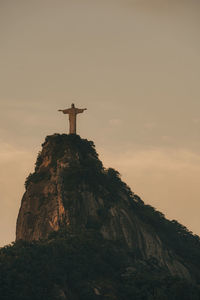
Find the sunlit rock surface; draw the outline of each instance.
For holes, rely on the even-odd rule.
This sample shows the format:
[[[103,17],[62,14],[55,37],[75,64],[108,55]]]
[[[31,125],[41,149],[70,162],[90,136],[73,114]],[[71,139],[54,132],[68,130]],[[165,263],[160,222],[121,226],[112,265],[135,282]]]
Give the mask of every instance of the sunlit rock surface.
[[[154,260],[158,267],[163,268],[172,275],[178,276],[192,280],[191,263],[184,260],[179,251],[175,251],[172,244],[168,243],[168,237],[171,233],[165,231],[164,222],[169,223],[162,214],[154,211],[149,206],[145,206],[142,200],[130,190],[128,186],[121,181],[119,174],[115,170],[111,169],[106,170],[99,159],[94,147],[94,143],[83,139],[76,135],[62,135],[56,134],[47,137],[38,156],[34,173],[29,175],[26,181],[26,191],[23,197],[17,221],[16,240],[24,240],[29,241],[43,239],[47,238],[50,233],[64,227],[70,227],[77,230],[86,229],[93,229],[101,233],[105,239],[109,240],[118,241],[129,248],[130,253],[133,252],[137,260],[145,262]],[[98,288],[94,291],[98,295]]]

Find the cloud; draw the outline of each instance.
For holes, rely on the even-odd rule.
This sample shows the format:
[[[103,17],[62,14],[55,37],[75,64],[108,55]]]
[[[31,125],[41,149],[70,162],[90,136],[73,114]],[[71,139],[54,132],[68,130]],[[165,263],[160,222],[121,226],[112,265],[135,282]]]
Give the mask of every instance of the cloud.
[[[181,149],[175,150],[173,149],[155,148],[154,149],[140,150],[133,151],[129,151],[119,154],[116,153],[111,155],[108,153],[104,153],[105,161],[109,162],[109,164],[114,164],[118,166],[118,167],[138,169],[142,170],[147,169],[155,169],[175,171],[179,170],[194,169],[200,169],[200,155],[197,154],[188,150]]]

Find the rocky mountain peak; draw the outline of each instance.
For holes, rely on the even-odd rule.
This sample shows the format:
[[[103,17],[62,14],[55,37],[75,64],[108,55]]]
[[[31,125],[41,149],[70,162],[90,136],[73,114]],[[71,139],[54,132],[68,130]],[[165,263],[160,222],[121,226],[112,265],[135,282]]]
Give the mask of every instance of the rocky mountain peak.
[[[150,261],[170,274],[191,280],[193,276],[191,269],[195,269],[194,265],[183,250],[184,245],[200,244],[199,239],[188,232],[186,228],[175,221],[171,222],[165,219],[164,215],[147,205],[136,195],[130,189],[121,179],[119,173],[111,168],[105,169],[99,159],[93,142],[82,139],[77,135],[55,134],[47,137],[38,156],[35,167],[35,172],[29,175],[25,183],[26,189],[21,205],[17,221],[16,240],[32,241],[47,238],[52,232],[56,232],[64,228],[69,228],[76,231],[87,230],[94,230],[106,240],[118,242],[129,250],[136,260],[146,263]],[[173,242],[178,239],[180,244],[174,247]]]

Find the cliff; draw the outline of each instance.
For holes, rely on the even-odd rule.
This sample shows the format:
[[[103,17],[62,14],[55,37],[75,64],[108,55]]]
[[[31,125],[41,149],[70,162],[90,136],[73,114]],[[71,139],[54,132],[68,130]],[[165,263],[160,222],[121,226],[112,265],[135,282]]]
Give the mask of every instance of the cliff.
[[[123,247],[127,247],[129,254],[134,255],[136,261],[141,261],[145,263],[154,261],[155,265],[171,275],[184,278],[190,281],[197,280],[200,276],[196,262],[200,256],[200,242],[198,237],[191,234],[186,228],[175,221],[169,222],[163,215],[144,203],[138,196],[134,194],[126,184],[121,181],[119,173],[113,169],[105,169],[99,159],[93,143],[83,139],[76,135],[55,134],[47,137],[38,156],[34,173],[29,175],[26,181],[26,191],[23,197],[17,221],[16,240],[32,241],[46,238],[52,233],[66,228],[77,231],[92,230],[100,234],[106,240],[120,243]],[[195,246],[195,254],[193,250]]]

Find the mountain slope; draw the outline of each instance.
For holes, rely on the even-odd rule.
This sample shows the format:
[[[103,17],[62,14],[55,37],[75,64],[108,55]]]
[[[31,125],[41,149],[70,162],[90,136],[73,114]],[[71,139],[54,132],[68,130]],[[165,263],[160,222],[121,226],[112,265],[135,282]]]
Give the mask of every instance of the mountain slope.
[[[137,253],[124,245],[113,241],[104,239],[96,230],[80,230],[76,232],[68,229],[62,229],[51,234],[48,239],[39,241],[28,242],[24,241],[19,241],[10,246],[0,249],[0,300],[7,300],[86,300],[126,300],[130,299],[145,300],[200,300],[200,289],[197,284],[188,281],[182,278],[170,276],[167,271],[159,267],[154,259],[148,260],[138,259]]]
[[[118,172],[112,169],[105,170],[99,159],[92,142],[82,139],[76,135],[55,134],[46,138],[41,152],[38,156],[34,173],[29,175],[26,181],[26,191],[23,197],[17,223],[16,240],[32,241],[47,238],[50,233],[65,228],[77,231],[86,230],[94,230],[102,235],[104,239],[120,243],[130,251],[135,256],[136,260],[146,262],[153,261],[157,267],[161,268],[171,276],[177,276],[192,281],[200,279],[200,242],[199,237],[192,235],[186,228],[175,221],[169,221],[160,213],[155,211],[152,207],[145,205],[139,197],[133,194],[128,186],[121,180]]]

